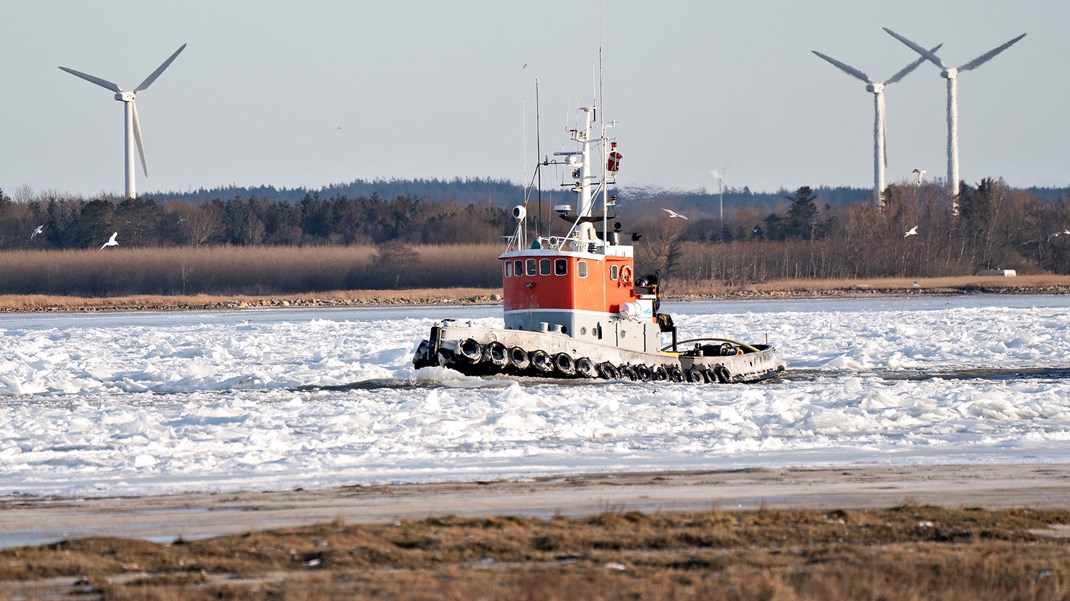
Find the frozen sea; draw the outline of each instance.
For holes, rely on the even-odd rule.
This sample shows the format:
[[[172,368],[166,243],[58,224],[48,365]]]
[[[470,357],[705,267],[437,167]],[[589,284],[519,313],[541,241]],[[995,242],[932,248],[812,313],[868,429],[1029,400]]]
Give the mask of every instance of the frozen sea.
[[[0,495],[94,496],[326,487],[336,485],[515,478],[583,472],[714,469],[749,467],[1070,461],[1070,296],[979,296],[725,302],[665,304],[684,337],[718,336],[775,343],[788,361],[788,373],[778,381],[753,385],[482,380],[435,367],[415,372],[410,362],[414,347],[442,317],[500,327],[500,307],[450,307],[0,315]]]

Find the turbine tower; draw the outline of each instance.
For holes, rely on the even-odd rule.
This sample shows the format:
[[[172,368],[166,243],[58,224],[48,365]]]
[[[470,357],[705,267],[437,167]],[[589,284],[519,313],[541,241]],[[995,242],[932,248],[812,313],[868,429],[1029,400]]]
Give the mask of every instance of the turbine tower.
[[[938,56],[886,27],[886,32],[941,69],[941,76],[947,79],[947,117],[948,129],[947,146],[948,166],[947,175],[951,196],[952,211],[955,215],[958,211],[959,177],[958,152],[957,78],[959,73],[974,69],[988,61],[1025,37],[1025,33],[989,51],[958,67],[948,67]]]
[[[128,198],[136,198],[135,169],[133,154],[134,144],[136,143],[142,166],[147,177],[147,170],[135,98],[137,93],[148,88],[185,48],[185,43],[142,82],[138,87],[131,91],[124,91],[116,84],[98,77],[60,66],[59,69],[107,89],[115,93],[114,99],[124,103],[125,181],[125,193]]]
[[[714,169],[711,171],[711,175],[719,182],[720,188],[719,213],[719,217],[722,227],[724,222],[723,203],[723,198],[726,181],[723,174],[727,171],[727,166],[720,170]]]
[[[874,97],[874,200],[878,207],[883,206],[883,193],[885,186],[885,170],[887,166],[885,117],[885,108],[884,89],[888,86],[899,81],[926,60],[924,56],[909,64],[883,83],[876,83],[865,73],[857,69],[815,50],[811,50],[814,54],[835,66],[847,74],[866,83],[866,91],[872,93]],[[932,48],[932,53],[939,49],[941,45]]]

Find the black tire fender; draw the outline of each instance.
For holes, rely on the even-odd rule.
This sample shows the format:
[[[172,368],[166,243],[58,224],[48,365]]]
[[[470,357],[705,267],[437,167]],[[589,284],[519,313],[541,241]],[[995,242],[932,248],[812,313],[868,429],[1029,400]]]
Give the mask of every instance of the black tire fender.
[[[638,380],[646,382],[651,380],[653,376],[652,369],[644,364],[640,364],[633,367]]]
[[[509,364],[514,368],[520,371],[524,371],[530,367],[531,362],[527,352],[522,347],[512,347],[508,349]]]
[[[562,353],[558,353],[553,356],[553,368],[559,373],[564,376],[574,376],[576,373],[576,361],[571,356],[563,352]]]
[[[482,359],[485,362],[498,367],[503,367],[508,363],[509,357],[508,351],[504,344],[498,341],[492,341],[485,346]]]
[[[479,342],[472,338],[469,338],[462,341],[458,346],[459,355],[469,362],[474,364],[479,362],[483,356],[483,347]]]
[[[595,378],[599,377],[599,372],[595,364],[588,357],[581,357],[575,361],[575,370],[578,375],[587,378]]]
[[[554,368],[553,362],[550,357],[545,351],[540,349],[533,351],[530,355],[531,366],[538,372],[543,374],[547,374],[552,372]]]

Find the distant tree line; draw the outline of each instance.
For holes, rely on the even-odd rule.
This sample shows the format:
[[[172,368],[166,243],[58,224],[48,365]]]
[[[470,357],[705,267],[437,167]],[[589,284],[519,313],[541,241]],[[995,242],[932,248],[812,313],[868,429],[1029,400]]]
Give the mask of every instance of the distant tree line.
[[[98,247],[114,232],[119,232],[119,244],[124,247],[299,245],[351,244],[376,244],[392,241],[420,244],[494,243],[511,229],[512,220],[504,210],[488,203],[430,202],[402,196],[387,200],[375,194],[365,197],[307,195],[296,202],[237,197],[226,200],[191,201],[171,200],[161,203],[150,198],[89,200],[67,197],[46,197],[16,203],[0,191],[0,249],[80,249]]]
[[[938,185],[892,185],[887,188],[882,209],[867,201],[842,208],[826,204],[819,210],[820,195],[805,186],[786,198],[786,209],[761,217],[752,213],[721,224],[708,218],[693,223],[669,221],[670,228],[648,224],[652,239],[638,255],[651,268],[682,280],[715,280],[738,283],[785,279],[834,278],[921,277],[977,274],[980,269],[1014,269],[1021,273],[1070,274],[1070,203],[1065,195],[1051,199],[1034,196],[1030,191],[1011,189],[1002,180],[984,179],[976,186],[962,184],[957,215],[952,210],[946,190]]]
[[[955,215],[944,187],[934,184],[888,186],[883,207],[876,207],[865,192],[863,200],[845,204],[830,203],[825,194],[841,194],[826,188],[802,187],[756,203],[729,202],[726,193],[724,222],[718,218],[718,197],[652,191],[631,197],[621,190],[622,202],[615,208],[630,238],[634,234],[638,268],[680,281],[760,282],[773,279],[919,277],[973,274],[984,268],[1016,269],[1020,272],[1070,274],[1070,202],[1065,194],[1052,196],[1009,187],[1003,180],[984,179],[975,186],[963,185]],[[50,194],[13,199],[0,190],[0,250],[96,249],[115,231],[121,247],[191,247],[332,246],[372,248],[376,258],[355,280],[370,286],[422,287],[433,270],[434,252],[423,252],[424,276],[403,267],[415,264],[412,246],[485,244],[492,256],[515,226],[506,208],[488,198],[431,201],[420,197],[307,193],[295,201],[236,195],[228,199],[88,199]],[[467,268],[464,285],[496,285],[500,280],[495,260]],[[207,270],[181,267],[170,289],[197,290],[213,284],[197,275]],[[555,217],[540,232],[563,235],[568,225]],[[673,218],[661,209],[671,207],[689,218]],[[438,282],[450,274],[434,272]],[[319,289],[320,284],[307,282],[308,289]]]

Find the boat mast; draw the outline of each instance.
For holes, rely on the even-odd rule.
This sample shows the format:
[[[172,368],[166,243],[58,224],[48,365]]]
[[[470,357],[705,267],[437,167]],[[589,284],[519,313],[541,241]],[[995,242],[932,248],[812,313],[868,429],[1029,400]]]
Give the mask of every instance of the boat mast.
[[[536,126],[537,163],[536,167],[537,185],[538,211],[536,219],[536,228],[535,236],[537,240],[542,234],[543,212],[542,206],[541,187],[541,170],[543,158],[541,152],[541,139],[540,118],[539,95],[539,82],[536,78],[535,83]]]
[[[606,134],[606,123],[604,113],[603,117],[600,121],[602,158],[601,156],[602,181],[603,233],[603,252],[605,252],[605,245],[609,245],[608,220],[608,190],[609,182],[607,141]],[[604,73],[602,47],[600,43],[598,52],[599,62],[598,101],[604,112],[605,111],[604,98]],[[600,18],[600,38],[601,36],[601,16]]]

